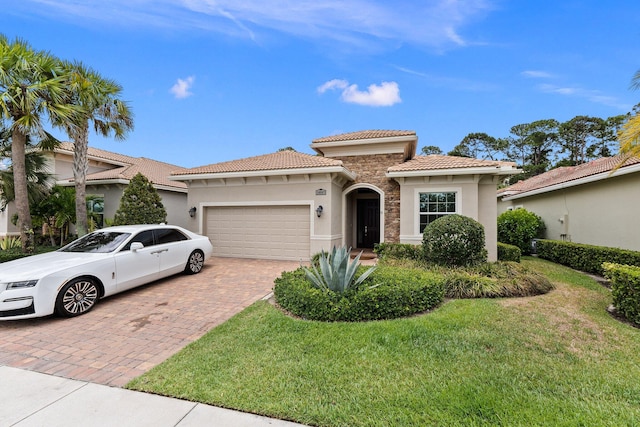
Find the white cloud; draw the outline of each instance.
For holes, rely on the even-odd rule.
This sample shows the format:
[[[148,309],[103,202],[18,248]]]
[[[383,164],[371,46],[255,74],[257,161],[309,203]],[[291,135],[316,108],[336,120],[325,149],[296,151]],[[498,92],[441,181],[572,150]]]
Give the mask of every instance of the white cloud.
[[[521,73],[522,76],[529,78],[552,78],[553,76],[552,74],[545,71],[537,70],[526,70]]]
[[[327,82],[322,85],[317,89],[318,93],[322,94],[328,90],[333,89],[344,89],[348,87],[348,82],[345,80],[338,79],[334,79]]]
[[[178,78],[176,83],[171,87],[170,92],[174,94],[175,98],[180,99],[186,98],[194,94],[190,90],[193,85],[195,81],[195,76],[190,76],[185,79]]]
[[[58,0],[2,0],[9,3],[5,8],[19,14],[20,10],[43,15],[54,19],[81,22],[92,25],[97,21],[121,27],[150,27],[173,28],[183,31],[199,30],[221,32],[234,37],[240,37],[256,40],[272,31],[322,42],[333,41],[342,47],[375,49],[381,46],[396,47],[400,44],[407,43],[439,49],[470,45],[462,34],[466,26],[481,19],[494,8],[495,0],[431,0],[427,1],[397,0],[390,2],[382,0],[254,0]]]
[[[383,82],[379,85],[373,84],[369,85],[366,91],[359,90],[356,84],[350,84],[345,80],[335,79],[325,83],[318,88],[318,92],[322,94],[328,90],[333,89],[341,90],[341,98],[344,102],[367,106],[391,106],[396,104],[402,102],[399,93],[399,85],[395,82]]]
[[[540,91],[548,93],[581,98],[591,102],[617,108],[621,110],[629,111],[632,107],[630,105],[622,103],[618,98],[602,94],[600,91],[580,88],[581,87],[560,86],[548,84],[542,84],[537,86]]]

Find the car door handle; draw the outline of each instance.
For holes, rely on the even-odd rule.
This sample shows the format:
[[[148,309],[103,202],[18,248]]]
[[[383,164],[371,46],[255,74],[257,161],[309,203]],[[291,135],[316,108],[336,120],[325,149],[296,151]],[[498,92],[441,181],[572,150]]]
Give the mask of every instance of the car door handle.
[[[169,250],[167,249],[163,249],[159,250],[150,252],[152,254],[158,254],[163,252],[167,252]]]

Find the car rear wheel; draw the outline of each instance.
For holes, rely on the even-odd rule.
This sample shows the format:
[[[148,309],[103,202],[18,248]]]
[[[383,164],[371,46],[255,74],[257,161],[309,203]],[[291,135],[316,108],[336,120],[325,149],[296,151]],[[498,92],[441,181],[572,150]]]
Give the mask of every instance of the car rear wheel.
[[[93,308],[99,297],[99,288],[93,280],[85,278],[79,278],[67,283],[62,289],[58,295],[55,306],[57,315],[68,317],[74,317],[85,313]]]
[[[199,250],[194,250],[189,256],[187,264],[185,268],[185,271],[190,274],[195,274],[199,273],[202,269],[204,264],[204,256],[203,252]]]

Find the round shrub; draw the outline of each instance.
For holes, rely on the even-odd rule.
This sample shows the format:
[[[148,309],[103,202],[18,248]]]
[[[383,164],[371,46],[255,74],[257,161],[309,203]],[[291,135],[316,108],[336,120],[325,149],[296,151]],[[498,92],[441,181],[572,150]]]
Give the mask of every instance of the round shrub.
[[[485,247],[485,240],[484,227],[478,222],[466,216],[453,214],[444,216],[434,221],[425,227],[423,235],[423,248],[426,259],[437,264],[447,266],[464,266],[478,264],[487,260],[487,251]]]
[[[538,215],[523,208],[513,209],[500,214],[497,221],[497,241],[516,246],[521,250],[523,254],[531,254],[531,240],[541,236],[545,228],[543,220]]]
[[[328,321],[366,321],[399,318],[426,311],[440,304],[444,297],[444,280],[442,276],[425,270],[388,267],[380,267],[361,284],[342,293],[321,290],[313,286],[301,268],[291,272],[285,272],[275,281],[274,292],[276,302],[284,309],[295,315],[309,320]],[[360,267],[359,274],[367,269]]]

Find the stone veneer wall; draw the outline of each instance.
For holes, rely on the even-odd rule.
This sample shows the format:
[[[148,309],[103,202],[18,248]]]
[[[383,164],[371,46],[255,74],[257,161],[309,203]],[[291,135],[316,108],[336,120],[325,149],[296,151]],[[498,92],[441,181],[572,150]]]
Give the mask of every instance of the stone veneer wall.
[[[334,159],[341,160],[346,168],[357,174],[355,182],[346,184],[345,189],[353,184],[364,183],[374,185],[384,191],[384,206],[385,210],[384,239],[387,242],[400,242],[400,185],[394,180],[385,176],[386,171],[390,167],[404,162],[404,155],[400,153],[397,154],[382,154],[350,156],[338,156]]]

